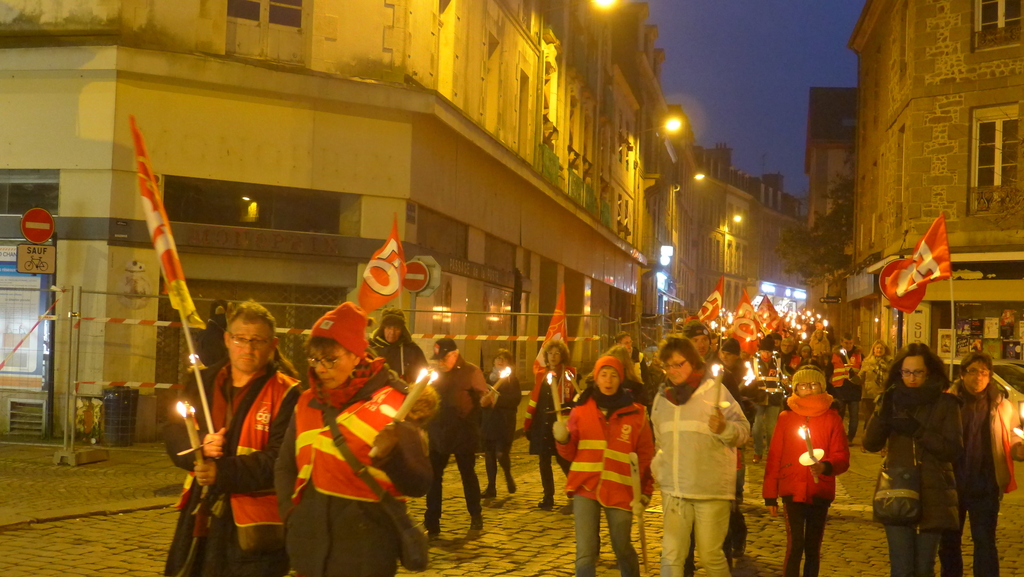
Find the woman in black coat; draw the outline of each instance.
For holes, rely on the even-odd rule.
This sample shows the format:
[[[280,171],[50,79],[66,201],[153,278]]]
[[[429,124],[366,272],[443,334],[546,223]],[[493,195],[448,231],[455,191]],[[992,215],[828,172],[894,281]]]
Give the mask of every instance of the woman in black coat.
[[[918,467],[920,472],[920,501],[922,512],[919,522],[905,525],[884,525],[888,542],[892,577],[910,577],[933,574],[937,551],[942,531],[959,528],[959,514],[953,463],[964,450],[959,397],[942,392],[949,386],[941,361],[925,344],[913,343],[899,353],[891,367],[881,401],[867,428],[863,443],[865,450],[876,452],[887,446],[887,465],[893,467]]]
[[[507,349],[500,349],[493,360],[493,369],[486,377],[488,385],[497,392],[497,398],[493,406],[482,409],[481,428],[481,439],[484,451],[486,472],[488,483],[482,495],[485,498],[496,498],[495,482],[499,463],[504,473],[508,494],[516,493],[516,485],[511,472],[510,452],[515,432],[517,412],[522,396],[519,382],[514,373],[512,355]],[[503,379],[499,374],[507,368],[513,372]],[[493,390],[490,395],[496,395]]]

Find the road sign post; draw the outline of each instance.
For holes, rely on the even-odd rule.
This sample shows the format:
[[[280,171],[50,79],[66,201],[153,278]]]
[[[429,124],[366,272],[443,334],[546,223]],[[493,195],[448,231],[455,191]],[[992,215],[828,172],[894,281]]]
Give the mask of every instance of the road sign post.
[[[404,286],[409,292],[419,297],[430,296],[439,287],[441,278],[441,267],[433,257],[427,256],[418,256],[408,260],[406,264],[406,272]]]
[[[46,245],[26,244],[25,243],[17,245],[17,272],[21,273],[36,274],[53,274],[56,268],[56,247],[51,245]]]

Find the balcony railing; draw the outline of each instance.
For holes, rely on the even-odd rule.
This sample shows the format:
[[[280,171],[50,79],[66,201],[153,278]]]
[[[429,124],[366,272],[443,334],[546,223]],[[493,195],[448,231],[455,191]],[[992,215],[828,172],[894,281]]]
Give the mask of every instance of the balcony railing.
[[[609,229],[613,229],[613,218],[611,205],[609,202],[602,200],[600,203],[601,208],[601,212],[600,216],[602,224]]]
[[[560,178],[561,168],[559,159],[555,151],[542,143],[538,145],[538,152],[536,160],[537,164],[537,168],[544,178],[556,186],[561,186]]]
[[[1021,26],[1018,24],[1014,25],[982,30],[975,32],[975,45],[976,49],[984,49],[1019,43],[1021,38]]]
[[[588,184],[584,183],[584,205],[587,211],[596,216],[599,216],[600,211],[599,210],[598,200],[595,189]]]
[[[580,205],[584,205],[584,183],[581,177],[574,171],[570,170],[569,172],[568,185],[568,195],[574,202]]]

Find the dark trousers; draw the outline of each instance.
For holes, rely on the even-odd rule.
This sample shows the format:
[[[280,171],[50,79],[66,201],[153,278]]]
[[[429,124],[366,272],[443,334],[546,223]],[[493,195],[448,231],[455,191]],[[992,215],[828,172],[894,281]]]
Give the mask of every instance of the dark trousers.
[[[820,552],[829,506],[825,504],[810,504],[789,501],[785,503],[785,515],[787,527],[787,548],[784,566],[784,577],[800,577],[800,569],[801,557],[804,561],[803,577],[818,577],[820,565]]]
[[[433,471],[433,481],[426,497],[426,508],[424,516],[424,527],[429,531],[439,531],[442,511],[442,488],[444,471],[448,464],[451,457],[451,453],[439,453],[431,450],[429,455]],[[479,482],[475,472],[475,453],[454,453],[455,458],[461,477],[467,509],[471,516],[477,516],[481,514],[481,492]]]
[[[543,491],[543,501],[549,503],[553,503],[555,488],[551,460],[553,455],[562,470],[567,477],[571,462],[565,459],[558,454],[543,453],[539,457],[539,467]]]
[[[497,472],[497,467],[500,464],[507,483],[512,479],[510,454],[511,442],[507,443],[492,441],[484,441],[484,447],[485,467],[487,478],[487,488],[494,488]]]
[[[999,495],[995,494],[985,498],[966,498],[959,494],[959,530],[944,531],[941,538],[939,550],[939,557],[941,565],[941,577],[963,577],[964,573],[962,554],[962,538],[965,521],[969,514],[974,551],[973,574],[977,577],[998,577],[1000,573],[998,554],[996,543],[996,529],[1000,504]]]
[[[856,434],[858,426],[858,421],[860,409],[860,399],[853,401],[838,401],[840,415],[848,418],[847,429],[847,435],[848,441],[852,442]]]

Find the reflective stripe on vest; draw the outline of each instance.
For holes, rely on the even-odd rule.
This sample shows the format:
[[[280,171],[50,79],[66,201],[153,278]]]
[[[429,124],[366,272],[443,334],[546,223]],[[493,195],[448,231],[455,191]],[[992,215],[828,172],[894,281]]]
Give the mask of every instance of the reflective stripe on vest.
[[[569,487],[581,487],[594,492],[604,506],[628,509],[632,496],[632,480],[629,453],[634,451],[643,427],[647,426],[646,415],[642,409],[630,414],[622,415],[614,414],[608,422],[592,399],[575,409],[580,412],[576,420],[580,436],[575,457],[570,467],[568,482]]]
[[[338,450],[329,427],[324,425],[322,412],[308,404],[315,399],[312,390],[304,392],[298,402],[295,413],[296,431],[296,462],[298,473],[292,497],[293,502],[298,503],[301,499],[301,492],[311,479],[316,490],[324,494],[355,500],[375,502],[379,499],[348,465]],[[386,385],[374,393],[370,399],[354,403],[343,411],[337,419],[340,432],[356,457],[367,466],[367,470],[383,488],[400,499],[404,498],[395,488],[388,476],[382,471],[371,466],[369,453],[378,432],[390,423],[405,398],[404,394]]]
[[[845,380],[849,379],[850,369],[851,365],[843,365],[842,367],[838,367],[834,369],[832,380],[833,386],[842,386]]]

